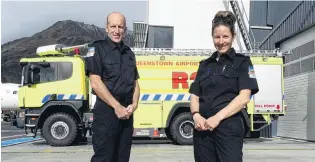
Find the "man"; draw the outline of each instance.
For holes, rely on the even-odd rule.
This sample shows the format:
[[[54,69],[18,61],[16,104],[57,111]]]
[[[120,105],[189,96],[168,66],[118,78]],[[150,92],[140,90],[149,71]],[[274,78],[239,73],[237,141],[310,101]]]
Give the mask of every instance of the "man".
[[[126,31],[126,21],[124,16],[120,13],[115,12],[108,15],[107,19],[106,30],[108,36],[104,40],[94,41],[89,50],[86,61],[86,69],[90,79],[90,83],[94,93],[97,97],[93,111],[94,119],[92,127],[92,141],[94,152],[94,154],[91,159],[92,162],[128,162],[130,157],[130,153],[132,141],[133,129],[133,113],[137,107],[139,96],[139,87],[137,79],[139,78],[135,56],[131,49],[124,44],[122,40]]]

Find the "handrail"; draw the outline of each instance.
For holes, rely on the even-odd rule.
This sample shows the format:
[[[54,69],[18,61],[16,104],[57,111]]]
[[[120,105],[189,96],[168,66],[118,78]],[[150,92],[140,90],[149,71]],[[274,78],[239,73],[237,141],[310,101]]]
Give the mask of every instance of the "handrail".
[[[251,33],[251,36],[253,36],[249,39],[253,39],[252,44],[253,42],[253,46],[254,50],[256,46],[256,41],[254,35],[250,26],[248,14],[247,14],[243,3],[242,0],[238,0],[238,2],[241,2],[242,10],[243,8],[245,19],[246,17],[246,21],[248,24],[248,29],[249,31],[247,32]]]
[[[248,42],[248,44],[245,43],[246,47],[250,49],[254,49],[256,48],[255,44],[256,44],[255,40],[254,35],[250,27],[249,22],[245,8],[243,3],[242,0],[231,0],[229,1],[231,4],[233,8],[234,6],[233,10],[235,14],[235,16],[239,17],[238,21],[240,28],[243,27],[244,29],[242,34],[242,31],[241,32],[242,35],[244,40]],[[242,2],[240,4],[240,6],[238,2]]]

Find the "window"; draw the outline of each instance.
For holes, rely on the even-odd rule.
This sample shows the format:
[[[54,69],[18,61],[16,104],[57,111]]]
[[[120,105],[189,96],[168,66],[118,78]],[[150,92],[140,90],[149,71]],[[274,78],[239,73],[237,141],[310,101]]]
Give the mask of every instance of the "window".
[[[290,61],[290,55],[286,55],[285,58],[285,63],[289,63]]]
[[[165,26],[149,26],[148,31],[148,39],[146,47],[151,48],[173,48],[173,35],[174,31],[173,27]]]
[[[289,67],[291,66],[288,65],[286,66],[284,66],[284,77],[288,77],[289,75]]]
[[[290,61],[292,61],[296,60],[300,58],[301,50],[301,46],[298,47],[292,50],[293,53],[292,54],[290,57]]]
[[[301,73],[308,72],[313,70],[313,57],[311,58],[309,58],[301,61]]]
[[[30,68],[28,72],[26,69],[26,67],[30,67],[32,65],[36,65],[40,70],[38,74],[34,74],[34,79],[36,82],[37,83],[42,83],[58,81],[69,79],[72,76],[73,72],[73,66],[72,62],[49,62],[49,66],[46,61],[45,65],[42,64],[44,63],[38,62],[33,62],[23,68],[23,75],[22,79],[24,82],[25,83],[26,82],[25,77],[26,76],[29,74],[30,74]]]
[[[40,78],[39,83],[41,83],[56,81],[57,80],[56,73],[57,69],[56,67],[56,63],[50,63],[50,66],[49,67],[41,66],[40,67],[39,80]]]
[[[291,55],[289,55],[285,56],[285,63],[289,63],[290,62],[304,57],[315,53],[315,47],[314,43],[315,43],[314,41],[310,41],[310,42],[304,44],[293,49],[292,50],[293,54]]]
[[[296,63],[290,65],[290,74],[289,72],[290,76],[299,74],[300,72],[300,61]]]
[[[312,42],[309,42],[301,46],[301,50],[302,48],[301,53],[301,57],[304,57],[314,53],[314,41],[310,41]]]
[[[70,62],[60,62],[58,63],[59,65],[58,80],[64,80],[68,79],[72,76],[73,68],[72,63]]]

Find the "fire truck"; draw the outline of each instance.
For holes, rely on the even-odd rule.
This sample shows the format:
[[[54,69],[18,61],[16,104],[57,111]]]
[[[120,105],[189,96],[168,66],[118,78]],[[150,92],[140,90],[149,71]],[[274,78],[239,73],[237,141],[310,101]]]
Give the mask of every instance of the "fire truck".
[[[36,57],[20,59],[20,65],[22,69],[21,86],[18,92],[18,105],[21,111],[16,119],[24,123],[23,127],[29,136],[37,137],[39,133],[51,146],[67,146],[81,141],[85,141],[87,136],[92,134],[91,127],[93,123],[93,106],[96,98],[91,92],[91,86],[85,72],[85,61],[88,52],[89,44],[74,46],[68,46],[57,44],[37,48]],[[132,48],[135,54],[140,77],[139,81],[140,87],[140,95],[138,108],[134,113],[134,137],[167,138],[180,145],[192,145],[194,123],[191,117],[189,105],[190,95],[188,91],[190,85],[195,79],[198,66],[200,61],[211,56],[215,50],[207,49],[168,49]],[[260,91],[256,95],[252,96],[250,102],[244,107],[243,118],[248,125],[249,131],[245,136],[250,137],[259,137],[259,131],[281,116],[285,114],[284,102],[283,71],[283,61],[282,57],[288,51],[267,51],[254,50],[250,51],[236,51],[250,57],[253,64]]]

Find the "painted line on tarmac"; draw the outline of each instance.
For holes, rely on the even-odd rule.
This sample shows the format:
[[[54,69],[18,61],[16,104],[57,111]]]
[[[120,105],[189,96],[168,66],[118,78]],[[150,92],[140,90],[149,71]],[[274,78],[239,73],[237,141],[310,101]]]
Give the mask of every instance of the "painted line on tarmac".
[[[0,131],[6,133],[11,132],[25,132],[25,130],[2,130]]]
[[[80,149],[76,150],[66,150],[62,151],[58,150],[48,150],[50,149],[44,150],[25,150],[21,151],[11,150],[2,150],[1,153],[41,153],[45,154],[56,153],[78,153],[80,152],[93,153],[93,148],[85,150]],[[172,150],[166,149],[150,149],[145,148],[141,149],[131,149],[131,152],[141,153],[145,153],[164,152],[175,152],[173,153],[180,152],[193,152],[193,150],[186,150],[176,149]],[[312,149],[308,148],[295,148],[289,149],[277,148],[267,149],[256,148],[252,149],[243,149],[243,151],[276,151],[274,150],[282,151],[286,150],[291,151],[302,151],[300,150],[307,151],[311,151],[315,150],[315,148]]]
[[[15,137],[26,136],[25,134],[20,134],[20,135],[6,136],[0,138],[2,139]]]
[[[275,139],[278,139],[286,141],[291,141],[305,143],[314,143],[314,142],[302,139],[289,138],[285,137],[275,137]]]
[[[19,144],[31,142],[37,141],[42,139],[38,137],[36,138],[30,137],[26,137],[24,138],[20,138],[9,140],[7,140],[1,141],[1,147],[5,147]]]

